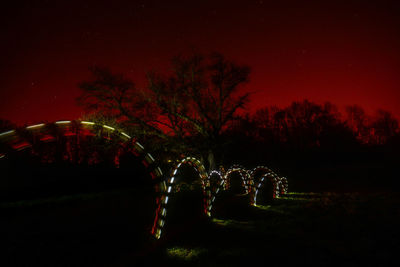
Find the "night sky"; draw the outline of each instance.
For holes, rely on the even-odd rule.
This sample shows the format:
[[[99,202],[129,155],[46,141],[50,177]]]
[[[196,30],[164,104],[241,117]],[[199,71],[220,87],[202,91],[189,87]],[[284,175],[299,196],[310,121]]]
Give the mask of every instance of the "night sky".
[[[285,106],[296,100],[308,99],[320,103],[331,101],[343,109],[344,105],[359,104],[372,114],[378,107],[388,110],[400,118],[400,1],[321,1],[219,1],[215,0],[189,1],[50,1],[7,1],[12,3],[2,4],[0,11],[1,38],[0,47],[0,117],[20,124],[63,119],[78,119],[83,111],[75,104],[75,98],[80,94],[77,83],[90,78],[89,66],[107,66],[116,72],[124,73],[140,87],[145,85],[145,72],[151,70],[168,71],[170,57],[195,50],[207,53],[217,50],[237,63],[249,65],[252,69],[251,80],[244,90],[256,92],[252,97],[251,111],[266,105]]]

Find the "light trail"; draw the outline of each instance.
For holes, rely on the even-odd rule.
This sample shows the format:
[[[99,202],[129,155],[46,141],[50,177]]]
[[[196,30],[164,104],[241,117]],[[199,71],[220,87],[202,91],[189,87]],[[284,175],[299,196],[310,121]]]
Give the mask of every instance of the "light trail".
[[[236,172],[241,176],[243,187],[250,196],[250,204],[256,205],[257,200],[257,196],[264,183],[268,180],[272,182],[274,188],[272,197],[277,198],[284,194],[288,194],[288,180],[284,177],[280,177],[267,167],[263,166],[258,166],[254,169],[250,170],[238,165],[234,165],[225,172],[222,165],[219,170],[211,170],[208,174],[202,162],[194,157],[186,157],[180,160],[172,169],[169,176],[164,174],[157,161],[151,154],[146,151],[143,145],[127,134],[113,127],[88,121],[75,121],[64,120],[55,122],[51,125],[59,126],[58,130],[68,138],[72,138],[77,135],[95,136],[101,128],[113,131],[113,135],[106,131],[104,138],[107,139],[120,137],[124,140],[123,144],[132,148],[134,154],[140,159],[152,178],[158,181],[155,185],[155,191],[159,193],[156,200],[157,205],[151,233],[156,239],[160,238],[166,223],[167,207],[169,200],[174,194],[174,189],[177,183],[177,175],[180,168],[184,165],[192,166],[198,174],[202,186],[204,201],[204,214],[211,218],[213,204],[218,198],[218,193],[223,190],[230,190],[229,176]],[[0,142],[7,145],[16,153],[24,149],[32,148],[32,143],[28,140],[24,139],[16,129],[0,133]],[[38,135],[37,142],[55,143],[58,136],[49,135],[49,126],[45,128],[46,124],[42,123],[25,127],[26,130],[31,130],[32,135]],[[0,160],[7,160],[9,151],[0,151]],[[216,177],[218,182],[211,182],[212,177]],[[49,136],[52,138],[45,138],[42,136]],[[67,127],[61,127],[64,125],[70,125]],[[116,157],[118,160],[118,153]],[[170,160],[167,162],[174,162]]]

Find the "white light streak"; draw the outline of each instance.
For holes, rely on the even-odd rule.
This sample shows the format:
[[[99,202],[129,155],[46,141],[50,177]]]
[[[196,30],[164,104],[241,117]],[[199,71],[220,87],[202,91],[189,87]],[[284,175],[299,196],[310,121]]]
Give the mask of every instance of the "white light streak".
[[[138,142],[136,142],[137,147],[138,145],[143,151],[144,149],[144,147]]]
[[[147,153],[147,155],[151,160],[153,162],[156,160],[150,155],[152,154]]]
[[[93,125],[96,123],[92,122],[86,121],[81,121],[81,124],[88,125]]]
[[[156,231],[156,238],[159,239],[161,235],[161,230],[159,227]]]
[[[114,131],[116,129],[107,125],[103,125],[103,129],[104,128]]]
[[[40,124],[32,125],[25,128],[28,129],[33,129],[42,127],[46,124],[42,123]]]
[[[68,124],[72,122],[70,121],[64,120],[66,121],[58,121],[54,123],[56,124]]]
[[[129,139],[131,139],[131,137],[127,134],[123,132],[121,132],[121,134]]]
[[[163,173],[160,167],[158,167],[155,169],[159,172],[160,176],[164,174]]]
[[[0,137],[3,136],[9,135],[10,134],[15,133],[15,130],[11,130],[9,131],[5,131],[7,132],[0,133]]]

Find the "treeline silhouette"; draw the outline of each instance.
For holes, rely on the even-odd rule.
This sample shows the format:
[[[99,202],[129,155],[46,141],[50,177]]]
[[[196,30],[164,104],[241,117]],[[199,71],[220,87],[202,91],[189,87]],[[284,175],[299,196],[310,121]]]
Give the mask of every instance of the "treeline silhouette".
[[[327,102],[321,105],[306,100],[299,102],[294,102],[288,107],[280,108],[275,106],[267,107],[257,110],[253,116],[247,115],[239,119],[237,124],[232,129],[237,129],[251,127],[252,131],[250,132],[257,141],[283,144],[296,149],[315,147],[323,147],[336,146],[338,142],[347,144],[351,143],[355,143],[363,145],[384,145],[395,141],[399,138],[400,130],[398,120],[389,112],[381,109],[377,111],[375,116],[370,116],[359,106],[355,105],[346,107],[345,114],[341,114],[338,109],[334,104]]]
[[[378,110],[374,116],[369,115],[358,105],[347,106],[342,114],[335,105],[331,103],[317,104],[307,100],[292,103],[286,107],[268,106],[258,110],[252,114],[245,114],[238,117],[231,123],[217,141],[220,145],[216,155],[224,166],[228,167],[233,164],[241,164],[245,166],[254,167],[259,164],[265,164],[290,179],[291,190],[318,191],[397,190],[398,184],[396,169],[400,164],[400,158],[398,154],[400,147],[400,133],[399,122],[390,112],[383,110]],[[6,120],[0,120],[1,132],[15,127],[14,123]],[[160,160],[164,158],[156,154]]]
[[[240,117],[231,128],[226,136],[228,140],[225,153],[225,162],[239,162],[247,166],[256,163],[266,162],[275,169],[286,175],[294,181],[289,184],[300,190],[338,190],[350,191],[362,188],[366,190],[373,189],[385,189],[397,190],[396,166],[400,165],[398,154],[400,147],[400,132],[398,120],[388,111],[378,110],[374,116],[370,116],[359,106],[355,105],[346,107],[344,113],[339,112],[338,107],[331,103],[317,104],[307,100],[294,102],[287,107],[270,106],[257,110],[253,115],[247,114]]]

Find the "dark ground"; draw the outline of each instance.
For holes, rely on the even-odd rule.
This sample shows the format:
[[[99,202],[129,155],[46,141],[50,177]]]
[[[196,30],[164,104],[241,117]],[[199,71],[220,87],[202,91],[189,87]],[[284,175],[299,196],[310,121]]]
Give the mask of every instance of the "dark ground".
[[[223,203],[227,208],[220,212],[211,220],[200,219],[193,213],[171,209],[169,215],[175,217],[170,220],[169,232],[160,240],[155,241],[145,233],[143,223],[137,221],[142,211],[133,190],[116,190],[107,192],[90,193],[58,198],[54,197],[40,200],[1,204],[1,248],[0,266],[176,266],[240,266],[252,264],[275,266],[303,265],[322,266],[389,266],[396,262],[400,244],[400,194],[393,193],[292,193],[263,206],[251,207],[246,204],[246,196],[227,197]]]

